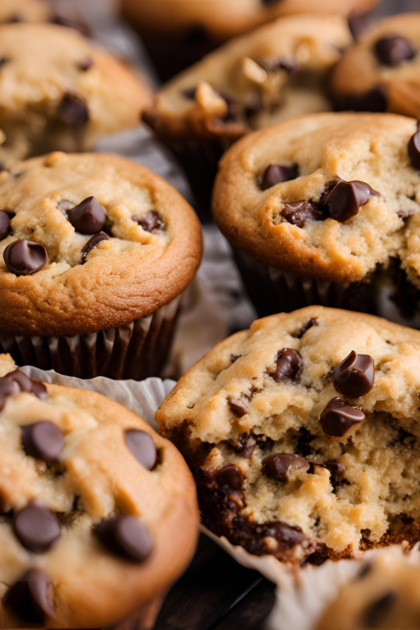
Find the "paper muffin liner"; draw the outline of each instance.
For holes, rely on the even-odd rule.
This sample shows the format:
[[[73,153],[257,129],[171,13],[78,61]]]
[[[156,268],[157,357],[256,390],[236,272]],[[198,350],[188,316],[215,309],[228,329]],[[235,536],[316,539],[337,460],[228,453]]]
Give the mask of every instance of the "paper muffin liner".
[[[18,336],[0,333],[0,352],[10,353],[18,366],[31,365],[44,370],[52,369],[60,373],[85,379],[104,376],[114,379],[133,379],[138,380],[159,375],[163,368],[169,352],[181,303],[181,295],[150,315],[114,329],[69,337]]]

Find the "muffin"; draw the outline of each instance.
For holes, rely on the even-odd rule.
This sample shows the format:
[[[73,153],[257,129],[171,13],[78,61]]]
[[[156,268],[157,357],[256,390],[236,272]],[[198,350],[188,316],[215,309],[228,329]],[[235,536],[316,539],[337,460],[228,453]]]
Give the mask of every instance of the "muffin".
[[[158,138],[169,144],[184,167],[196,196],[208,208],[218,160],[231,143],[249,132],[301,114],[330,110],[331,106],[326,89],[327,79],[332,67],[340,59],[342,50],[350,45],[352,38],[347,22],[339,16],[300,15],[283,18],[228,43],[166,85],[156,97],[153,106],[144,111],[144,119],[153,129]]]
[[[415,117],[420,117],[420,56],[419,52],[420,42],[420,13],[413,13],[394,16],[382,21],[364,35],[356,45],[347,51],[333,73],[331,87],[337,106],[342,109],[359,111],[392,112]]]
[[[398,552],[398,548],[394,548],[379,553],[374,560],[363,564],[356,579],[342,587],[336,599],[327,607],[317,625],[315,630],[361,630],[365,628],[386,628],[402,630],[414,630],[420,628],[420,566]]]
[[[305,13],[337,14],[346,17],[367,13],[378,4],[378,0],[325,0],[315,3],[308,0],[231,0],[227,2],[223,0],[203,0],[199,3],[188,0],[155,0],[151,2],[144,0],[122,0],[122,13],[137,29],[146,45],[147,49],[162,80],[165,81],[197,61],[221,43],[281,16]],[[175,46],[177,54],[173,54]]]
[[[172,444],[158,435],[140,418],[120,405],[94,392],[35,382],[14,367],[10,357],[3,355],[0,359],[0,426],[3,447],[0,454],[0,546],[2,557],[0,572],[0,628],[40,627],[45,628],[103,628],[134,614],[135,628],[142,628],[164,592],[185,568],[193,553],[197,536],[198,517],[194,484],[185,462]]]
[[[259,315],[263,316],[315,304],[379,314],[404,323],[415,324],[420,278],[418,234],[420,226],[419,202],[420,198],[420,139],[415,120],[391,114],[328,113],[300,117],[248,135],[233,146],[221,160],[213,197],[213,213],[215,221],[231,244],[245,285]]]
[[[91,150],[98,138],[137,126],[141,109],[150,102],[151,92],[145,81],[123,62],[91,43],[75,30],[52,24],[17,24],[0,25],[0,126],[5,133],[6,138],[0,153],[0,162],[5,164],[14,159],[21,159],[54,150],[61,150],[69,152]]]
[[[315,306],[288,314],[284,313],[253,322],[250,329],[238,333],[220,343],[183,376],[157,412],[156,418],[162,434],[172,440],[184,455],[195,475],[203,524],[214,533],[258,556],[272,554],[283,562],[320,564],[326,559],[359,557],[367,549],[405,540],[414,543],[420,537],[419,429],[420,333],[374,316]]]
[[[66,154],[57,152],[17,164],[14,170],[0,173],[0,318],[0,351],[9,352],[18,365],[31,365],[85,378],[103,375],[116,379],[127,378],[140,379],[159,374],[169,350],[183,291],[189,286],[200,263],[202,248],[200,224],[192,208],[169,184],[144,167],[117,156],[102,154]]]

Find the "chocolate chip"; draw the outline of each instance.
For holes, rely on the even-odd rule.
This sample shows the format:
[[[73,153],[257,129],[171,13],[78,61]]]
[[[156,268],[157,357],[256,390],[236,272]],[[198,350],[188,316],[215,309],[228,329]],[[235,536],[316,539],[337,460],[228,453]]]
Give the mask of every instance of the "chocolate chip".
[[[361,206],[366,204],[373,196],[379,196],[379,194],[370,187],[367,183],[359,181],[340,181],[330,192],[325,200],[324,204],[332,218],[340,222],[345,222],[357,215]]]
[[[229,464],[218,471],[216,475],[216,482],[220,488],[235,492],[240,492],[242,489],[243,480],[243,476],[238,467],[233,464]]]
[[[325,434],[329,436],[338,437],[343,437],[352,426],[361,422],[365,419],[365,415],[362,411],[347,404],[339,398],[337,397],[332,399],[321,414],[320,423]]]
[[[0,211],[0,241],[7,237],[10,233],[10,219],[9,215],[5,212],[4,211]]]
[[[260,177],[260,188],[264,191],[278,184],[295,179],[297,176],[297,167],[295,166],[292,167],[274,164],[270,164],[264,171]]]
[[[358,354],[353,350],[336,368],[334,372],[334,384],[336,389],[345,396],[351,398],[357,398],[365,395],[372,389],[375,375],[375,368],[373,359],[368,355]]]
[[[189,100],[195,100],[197,87],[192,87],[182,90],[181,92],[184,97]]]
[[[13,529],[16,536],[24,548],[34,553],[46,553],[57,541],[61,535],[61,528],[58,520],[51,510],[44,504],[38,501],[33,501],[15,514],[13,520]]]
[[[34,624],[43,624],[48,618],[53,616],[54,612],[53,601],[53,586],[51,581],[45,573],[38,569],[32,569],[25,573],[10,589],[6,594],[4,601],[5,607],[10,608],[16,612],[20,618],[29,623]]]
[[[64,444],[63,434],[57,426],[51,422],[47,421],[38,421],[38,422],[21,427],[22,444],[26,454],[35,458],[40,459],[48,463],[52,463],[59,460]]]
[[[28,378],[24,373],[19,370],[16,370],[0,378],[0,411],[3,409],[7,398],[18,395],[21,391],[31,393],[37,396],[38,398],[43,399],[47,398],[47,391],[44,384]]]
[[[313,202],[306,200],[301,200],[301,201],[286,203],[282,211],[282,215],[288,222],[301,228],[305,226],[308,221],[323,221],[329,216]]]
[[[87,257],[91,250],[95,248],[99,243],[105,240],[109,240],[110,238],[105,232],[101,231],[90,238],[85,245],[81,250],[82,254],[83,261],[85,261]]]
[[[231,362],[231,364],[235,363],[238,359],[242,357],[242,355],[237,355],[231,354],[230,358]]]
[[[268,370],[268,374],[277,382],[292,381],[296,381],[300,374],[302,367],[302,360],[298,351],[288,348],[283,348],[278,354],[276,363],[276,367],[272,370]]]
[[[248,413],[248,411],[247,407],[243,404],[230,398],[228,398],[228,404],[232,412],[235,416],[239,418],[242,417]]]
[[[40,270],[46,265],[48,257],[45,247],[41,244],[23,239],[24,240],[17,240],[7,246],[3,253],[4,261],[9,271],[17,276],[30,275]]]
[[[153,438],[147,433],[143,431],[135,429],[130,429],[125,431],[125,440],[128,447],[131,452],[141,465],[147,470],[152,470],[156,463],[157,455],[157,450]]]
[[[388,104],[388,98],[386,88],[382,86],[378,86],[368,91],[363,93],[348,95],[343,102],[343,109],[348,110],[366,112],[386,112]]]
[[[10,61],[8,58],[4,57],[0,57],[0,69]]]
[[[397,212],[398,216],[398,217],[404,220],[405,220],[413,216],[414,212],[413,210],[402,210]]]
[[[420,169],[420,121],[418,121],[416,133],[411,137],[408,146],[408,153],[412,163],[416,168]]]
[[[111,552],[133,562],[140,563],[146,560],[153,550],[153,544],[148,530],[144,524],[135,517],[126,515],[118,515],[104,520],[93,529],[95,533],[103,545]]]
[[[243,458],[249,459],[252,455],[256,444],[256,440],[250,435],[246,433],[242,433],[244,434],[239,435],[236,441],[232,441],[231,445],[234,449],[236,453],[240,454]]]
[[[317,319],[318,318],[310,318],[298,331],[290,335],[295,338],[301,339],[303,336],[309,329],[318,324]]]
[[[266,457],[262,460],[262,473],[266,476],[280,482],[286,483],[288,480],[288,473],[290,468],[297,469],[308,470],[310,466],[309,462],[304,458],[298,455],[294,454],[277,453]]]
[[[79,66],[80,71],[85,72],[89,70],[94,64],[93,60],[90,58],[88,58],[83,61],[79,63],[78,68]]]
[[[3,376],[0,380],[0,411],[2,411],[5,405],[7,398],[16,396],[21,392],[20,388],[18,384],[13,380]]]
[[[407,39],[401,36],[389,36],[380,39],[375,43],[374,48],[377,57],[382,64],[394,67],[400,64],[404,61],[410,60],[414,58],[417,51]]]
[[[84,200],[67,213],[68,219],[78,233],[87,235],[94,234],[98,234],[104,226],[106,222],[106,215],[102,207],[94,197],[90,196]]]
[[[394,606],[399,596],[394,592],[390,591],[379,599],[370,604],[363,614],[363,626],[369,628],[382,628],[384,621],[390,610]]]
[[[62,123],[75,127],[80,127],[87,123],[89,119],[89,111],[85,102],[75,94],[69,93],[64,96],[59,106],[58,116]]]
[[[150,211],[143,217],[133,216],[132,220],[138,223],[146,232],[151,232],[162,230],[166,227],[164,222],[156,211]]]
[[[345,467],[337,461],[329,460],[324,462],[323,466],[330,472],[331,479],[333,483],[336,483],[342,479],[344,475],[345,471]]]

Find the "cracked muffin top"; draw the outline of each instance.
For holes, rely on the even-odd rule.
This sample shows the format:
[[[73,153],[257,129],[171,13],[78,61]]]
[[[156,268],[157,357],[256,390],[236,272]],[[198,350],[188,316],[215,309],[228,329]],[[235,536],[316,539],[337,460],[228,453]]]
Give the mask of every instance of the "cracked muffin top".
[[[17,24],[0,25],[0,124],[7,137],[0,153],[0,159],[3,163],[10,159],[21,158],[54,150],[76,151],[89,150],[100,137],[138,126],[141,109],[150,102],[151,94],[149,86],[125,63],[92,43],[75,30],[52,24]]]
[[[367,12],[375,7],[379,0],[321,0],[315,3],[308,0],[239,0],[202,0],[196,3],[189,0],[156,0],[149,2],[142,0],[122,0],[123,13],[142,31],[163,34],[170,36],[188,36],[192,32],[202,31],[204,37],[209,37],[214,40],[222,41],[245,32],[257,26],[281,16],[310,12],[348,16]]]
[[[326,90],[327,77],[331,67],[341,58],[341,51],[350,45],[352,38],[347,22],[341,17],[331,16],[303,15],[284,18],[228,43],[169,82],[156,97],[153,106],[144,112],[144,120],[150,124],[159,137],[170,139],[238,138],[248,132],[300,114],[330,110],[331,106]]]
[[[331,85],[334,98],[341,109],[363,111],[392,112],[415,117],[420,116],[420,13],[414,13],[394,16],[383,21],[373,27],[351,48],[345,54],[333,73]]]
[[[185,567],[194,550],[198,520],[193,480],[182,458],[173,445],[158,435],[138,416],[103,396],[89,391],[45,384],[30,379],[14,367],[9,355],[0,355],[0,429],[2,446],[0,456],[0,624],[2,628],[42,627],[49,628],[104,627],[119,620],[166,589]]]
[[[417,283],[420,270],[420,252],[418,244],[420,223],[419,205],[420,199],[420,137],[415,120],[396,115],[333,113],[305,116],[250,134],[235,144],[221,160],[213,194],[212,208],[216,223],[232,244],[264,264],[312,278],[337,282],[355,282],[366,278],[380,264],[387,265],[391,258],[399,258],[410,279]]]
[[[144,167],[120,157],[102,154],[67,155],[61,152],[17,163],[12,170],[0,172],[0,290],[2,297],[0,308],[0,327],[3,332],[20,335],[70,336],[116,327],[150,314],[179,295],[191,283],[201,258],[201,229],[194,211],[172,186]]]
[[[420,521],[420,488],[418,470],[420,451],[420,333],[372,316],[321,307],[311,307],[288,314],[276,315],[254,322],[249,330],[237,333],[219,344],[183,376],[155,415],[162,434],[174,441],[195,473],[203,523],[213,531],[257,555],[273,554],[283,561],[297,562],[356,556],[369,547],[403,540],[418,541]]]

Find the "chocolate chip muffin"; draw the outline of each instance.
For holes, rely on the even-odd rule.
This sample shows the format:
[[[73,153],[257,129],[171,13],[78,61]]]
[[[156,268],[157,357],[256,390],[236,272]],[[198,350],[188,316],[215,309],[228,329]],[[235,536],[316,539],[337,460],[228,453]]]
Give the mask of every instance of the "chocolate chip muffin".
[[[222,0],[203,0],[199,3],[188,0],[156,0],[149,2],[142,0],[122,0],[122,10],[124,15],[138,30],[150,53],[162,80],[166,80],[197,61],[216,46],[234,36],[240,35],[281,16],[305,13],[337,14],[346,17],[358,14],[365,14],[376,6],[379,0],[325,0],[314,3],[308,0],[238,0],[226,2]],[[172,54],[176,45],[177,55]]]
[[[0,359],[0,427],[2,443],[0,454],[0,547],[2,559],[0,570],[0,627],[5,628],[41,627],[46,628],[98,628],[114,624],[137,610],[136,617],[140,619],[150,612],[156,601],[186,566],[194,550],[198,521],[194,483],[182,457],[170,443],[158,435],[140,418],[120,405],[90,391],[45,384],[30,379],[22,372],[13,369],[11,358],[3,355]]]
[[[215,221],[232,245],[247,290],[259,314],[266,315],[314,304],[319,304],[379,314],[414,325],[417,308],[419,280],[418,245],[420,186],[420,139],[415,120],[396,115],[331,113],[300,117],[251,134],[234,145],[221,160],[213,197],[213,212]]]
[[[29,364],[84,378],[103,375],[113,378],[143,378],[158,374],[163,365],[170,346],[182,293],[192,281],[201,259],[201,229],[196,215],[188,204],[170,185],[147,169],[120,157],[102,154],[66,154],[57,152],[17,164],[12,172],[2,171],[0,177],[0,349],[11,353],[19,365]]]
[[[332,90],[337,105],[342,109],[361,111],[393,112],[415,117],[420,117],[420,81],[419,77],[420,65],[420,14],[414,13],[394,16],[382,21],[364,35],[357,44],[346,53],[334,72],[332,79]]]
[[[144,112],[144,119],[153,129],[158,138],[169,144],[184,167],[196,196],[208,206],[219,157],[233,141],[253,130],[302,114],[330,110],[331,106],[326,89],[329,72],[341,57],[341,51],[350,45],[352,38],[347,22],[339,16],[300,15],[283,18],[228,43],[167,84],[156,97],[153,106]]]
[[[141,109],[150,102],[150,89],[143,79],[123,62],[91,43],[75,30],[52,24],[18,24],[0,25],[0,126],[7,136],[0,152],[0,161],[4,164],[13,159],[19,159],[53,150],[76,151],[90,150],[98,139],[110,134],[137,126]]]
[[[341,589],[336,599],[327,608],[316,626],[316,630],[361,630],[367,628],[386,628],[403,630],[414,630],[420,628],[420,566],[401,554],[398,549],[391,549],[379,553],[374,560],[363,564],[356,578]]]
[[[203,524],[216,534],[256,555],[272,554],[282,561],[297,563],[352,557],[369,548],[406,540],[414,543],[420,537],[419,433],[420,333],[369,315],[319,307],[310,307],[290,314],[280,314],[254,322],[249,330],[237,333],[219,344],[185,374],[157,412],[156,418],[162,433],[178,446],[195,474]]]

